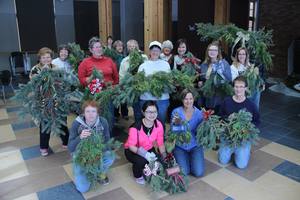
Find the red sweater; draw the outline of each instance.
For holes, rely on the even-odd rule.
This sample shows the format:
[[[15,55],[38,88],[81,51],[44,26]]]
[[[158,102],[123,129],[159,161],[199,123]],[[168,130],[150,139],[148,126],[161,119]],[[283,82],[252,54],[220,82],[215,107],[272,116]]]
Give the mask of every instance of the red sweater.
[[[94,67],[103,73],[104,81],[105,83],[110,82],[114,85],[118,84],[119,82],[119,77],[116,65],[113,61],[113,60],[107,57],[103,56],[101,58],[97,58],[91,57],[84,59],[80,64],[78,70],[78,75],[80,83],[84,86],[86,86],[87,85],[86,78],[88,78],[92,73]]]

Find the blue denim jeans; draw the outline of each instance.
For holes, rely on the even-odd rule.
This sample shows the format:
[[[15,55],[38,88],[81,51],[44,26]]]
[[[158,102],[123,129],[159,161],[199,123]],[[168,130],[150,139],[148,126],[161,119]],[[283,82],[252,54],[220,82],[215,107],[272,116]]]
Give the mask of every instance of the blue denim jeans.
[[[158,109],[158,119],[164,124],[165,124],[167,117],[167,112],[170,102],[169,104],[169,99],[165,100],[161,100],[155,101],[157,105]],[[145,100],[140,100],[140,108],[142,108],[143,104],[147,101]],[[141,113],[141,110],[140,111]]]
[[[258,110],[259,110],[260,100],[261,95],[261,91],[256,91],[256,93],[255,91],[251,97],[249,97],[250,102],[251,101],[252,102],[256,105]]]
[[[201,146],[197,146],[188,151],[176,146],[174,150],[173,151],[174,156],[176,160],[176,161],[182,169],[184,174],[186,175],[191,174],[195,176],[195,177],[199,177],[203,175],[204,173],[205,168],[204,163],[204,158],[203,147]]]
[[[87,192],[90,188],[91,183],[89,181],[80,166],[77,165],[73,163],[73,168],[74,182],[77,190],[83,193]],[[104,152],[102,160],[102,166],[100,166],[100,169],[101,173],[106,173],[111,165],[112,165],[115,159],[115,153],[110,151],[105,151],[107,152]]]
[[[241,147],[232,148],[227,145],[226,145],[223,141],[218,152],[218,154],[219,162],[222,164],[226,164],[230,161],[231,157],[231,156],[234,152],[234,160],[237,167],[241,169],[246,168],[248,164],[250,157],[251,144],[248,142],[244,143]]]

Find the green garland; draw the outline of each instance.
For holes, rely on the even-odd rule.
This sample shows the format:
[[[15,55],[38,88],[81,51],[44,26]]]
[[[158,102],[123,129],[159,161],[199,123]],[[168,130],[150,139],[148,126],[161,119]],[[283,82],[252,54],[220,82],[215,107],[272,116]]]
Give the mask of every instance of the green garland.
[[[142,91],[146,90],[146,87],[144,83],[146,82],[146,76],[142,72],[134,75],[127,73],[124,77],[119,84],[120,85],[115,86],[114,91],[113,104],[117,107],[118,107],[122,104],[126,103],[131,106],[135,103],[139,101],[139,98],[142,93]]]
[[[209,115],[207,119],[203,119],[205,120],[197,127],[197,133],[196,137],[197,141],[198,144],[203,146],[204,149],[208,149],[209,150],[214,148],[218,145],[217,142],[220,136],[224,131],[225,130],[224,123],[221,121],[219,116],[215,115]]]
[[[248,91],[247,89],[248,95],[248,96],[252,96],[256,91],[260,91],[261,90],[264,83],[263,79],[260,77],[259,73],[259,69],[256,67],[251,66],[245,71],[243,75],[244,75],[247,81],[247,85]]]
[[[270,69],[272,65],[272,56],[268,49],[273,45],[272,36],[272,30],[265,31],[265,29],[261,29],[257,31],[249,31],[239,28],[233,24],[223,25],[213,25],[209,23],[205,24],[206,23],[196,23],[197,31],[197,35],[199,35],[201,40],[202,41],[217,40],[221,40],[226,42],[230,46],[236,47],[234,46],[241,42],[243,44],[240,44],[246,46],[249,51],[252,58],[259,62],[263,63],[266,67],[266,69]]]
[[[115,139],[110,139],[105,145],[103,138],[102,133],[96,133],[94,130],[90,136],[81,140],[79,144],[77,145],[76,150],[74,154],[73,161],[76,165],[79,165],[87,177],[87,178],[91,183],[92,187],[94,187],[98,181],[103,180],[101,179],[105,178],[105,174],[101,171],[102,160],[103,154],[106,151],[111,151],[112,154],[114,154],[114,151],[120,148],[121,144],[120,142],[113,140]]]
[[[68,45],[71,51],[70,52],[68,59],[68,61],[76,73],[78,72],[78,67],[80,63],[86,56],[85,52],[81,49],[79,44],[73,43],[68,43]]]
[[[138,51],[140,50],[135,49],[134,50],[130,52],[129,57],[129,67],[128,72],[133,75],[137,73],[138,71],[139,66],[143,63],[144,63],[145,59],[142,55],[142,52]]]
[[[255,142],[258,138],[259,128],[258,130],[252,122],[252,114],[248,112],[243,109],[244,110],[241,110],[237,113],[233,113],[228,117],[228,121],[226,127],[224,137],[229,146],[234,147],[238,147],[242,145],[245,142],[255,143]]]
[[[72,96],[72,88],[76,82],[66,76],[65,72],[61,70],[55,70],[44,68],[40,73],[35,76],[25,85],[20,85],[20,89],[16,90],[16,94],[12,99],[20,103],[24,108],[20,114],[20,118],[28,113],[40,124],[42,124],[42,131],[48,134],[65,134],[61,129],[62,126],[66,126],[66,119],[71,110],[71,105],[72,105],[69,101],[69,97]]]
[[[171,93],[175,93],[177,96],[181,91],[182,89],[187,88],[194,90],[194,84],[195,76],[190,76],[184,73],[177,70],[175,70],[170,73],[163,72],[159,72],[149,76],[145,76],[145,72],[139,72],[134,75],[127,73],[118,86],[115,87],[113,92],[114,98],[113,102],[115,106],[119,106],[122,104],[127,103],[128,105],[132,105],[139,100],[139,98],[143,93],[148,92],[155,96],[159,98],[164,92]]]
[[[233,88],[230,83],[222,79],[220,75],[216,73],[210,75],[209,79],[205,81],[204,85],[201,87],[201,91],[202,91],[204,96],[206,97],[221,96],[225,97],[226,96],[232,96],[233,94]]]

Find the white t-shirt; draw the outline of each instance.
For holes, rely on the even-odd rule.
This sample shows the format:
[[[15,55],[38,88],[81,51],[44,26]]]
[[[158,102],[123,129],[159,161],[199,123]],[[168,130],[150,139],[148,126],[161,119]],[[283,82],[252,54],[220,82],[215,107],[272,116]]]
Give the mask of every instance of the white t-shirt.
[[[67,72],[70,72],[71,70],[71,65],[66,61],[62,61],[59,57],[57,58],[53,60],[52,59],[52,64],[56,65],[57,67],[58,68]]]
[[[146,61],[139,67],[138,72],[144,71],[146,77],[147,76],[148,76],[158,72],[171,72],[170,66],[168,62],[167,62],[163,60],[159,59],[155,61],[149,60]],[[165,100],[169,99],[169,94],[164,92],[160,98],[154,97],[151,93],[147,92],[143,94],[140,97],[141,100]]]
[[[239,64],[238,68],[232,64],[230,67],[231,69],[232,81],[240,75],[245,71],[246,71],[247,68],[242,64]]]

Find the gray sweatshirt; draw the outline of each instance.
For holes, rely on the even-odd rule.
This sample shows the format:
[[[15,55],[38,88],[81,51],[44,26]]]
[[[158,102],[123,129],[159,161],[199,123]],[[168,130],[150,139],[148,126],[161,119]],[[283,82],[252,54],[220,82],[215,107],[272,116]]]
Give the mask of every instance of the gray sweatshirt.
[[[110,135],[109,130],[108,123],[106,119],[102,117],[98,117],[95,124],[91,126],[87,125],[83,116],[78,116],[73,123],[71,128],[70,130],[70,134],[68,144],[68,148],[71,153],[73,153],[76,149],[76,148],[80,141],[80,135],[82,131],[82,130],[87,129],[96,131],[96,133],[103,133],[104,141],[105,142],[106,142],[110,139]]]

